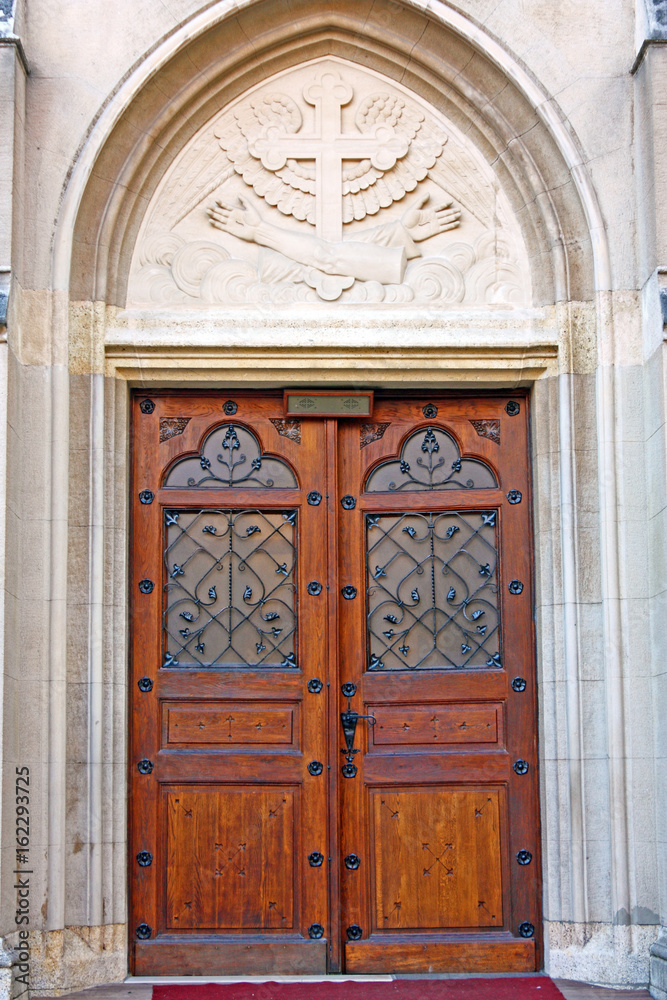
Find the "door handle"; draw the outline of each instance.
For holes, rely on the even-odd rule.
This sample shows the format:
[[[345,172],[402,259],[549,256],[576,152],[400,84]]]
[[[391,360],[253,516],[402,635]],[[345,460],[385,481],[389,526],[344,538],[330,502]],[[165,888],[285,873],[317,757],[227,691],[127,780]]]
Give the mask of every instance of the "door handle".
[[[361,751],[354,747],[354,743],[357,724],[359,720],[367,721],[369,725],[375,725],[377,719],[372,715],[362,715],[351,709],[351,696],[356,693],[356,685],[348,683],[342,685],[341,690],[348,700],[348,706],[346,711],[340,713],[341,722],[346,745],[346,749],[342,749],[341,752],[346,758],[348,765],[353,765],[354,755]],[[356,774],[356,768],[354,770]]]

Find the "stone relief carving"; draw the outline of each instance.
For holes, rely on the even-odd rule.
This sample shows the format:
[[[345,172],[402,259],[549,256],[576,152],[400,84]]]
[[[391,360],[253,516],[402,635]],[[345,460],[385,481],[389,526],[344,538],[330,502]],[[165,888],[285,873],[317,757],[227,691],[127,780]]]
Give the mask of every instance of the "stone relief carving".
[[[494,175],[478,151],[443,118],[391,82],[341,60],[326,58],[284,73],[239,99],[194,137],[167,173],[148,208],[131,267],[128,305],[137,306],[312,302],[523,305],[529,301],[525,253],[519,231]]]

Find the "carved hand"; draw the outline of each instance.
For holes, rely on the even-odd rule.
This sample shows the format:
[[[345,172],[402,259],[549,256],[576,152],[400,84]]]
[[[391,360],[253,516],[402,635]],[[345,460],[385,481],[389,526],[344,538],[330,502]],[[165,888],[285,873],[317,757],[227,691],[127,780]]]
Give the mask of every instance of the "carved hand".
[[[209,220],[213,226],[229,234],[250,242],[254,242],[256,229],[261,224],[261,218],[257,210],[248,203],[245,198],[239,196],[236,204],[218,201],[215,206],[208,209]]]
[[[402,218],[402,222],[409,233],[414,242],[420,242],[430,237],[458,227],[460,223],[460,211],[451,207],[454,202],[450,201],[427,209],[423,208],[429,200],[430,194],[425,194],[417,203],[407,209]]]

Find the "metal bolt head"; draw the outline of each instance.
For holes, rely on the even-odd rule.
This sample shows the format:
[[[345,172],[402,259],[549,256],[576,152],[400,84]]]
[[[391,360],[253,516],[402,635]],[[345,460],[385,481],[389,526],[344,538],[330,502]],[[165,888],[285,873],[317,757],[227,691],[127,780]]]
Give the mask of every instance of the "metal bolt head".
[[[308,934],[309,938],[314,939],[321,939],[324,934],[324,929],[322,925],[317,923],[309,925]]]
[[[307,688],[310,693],[317,694],[322,690],[323,686],[323,682],[318,678],[313,678],[307,683]]]
[[[321,867],[324,857],[322,853],[315,851],[310,853],[308,857],[308,862],[311,867]]]
[[[153,762],[147,759],[142,759],[137,763],[137,767],[140,773],[146,775],[151,773],[154,767]]]
[[[142,923],[137,926],[135,933],[137,938],[141,940],[146,940],[150,938],[152,933],[152,928],[145,923]]]
[[[146,489],[139,492],[139,499],[142,505],[149,505],[153,502],[154,498],[154,493],[150,490]]]
[[[505,409],[509,416],[515,416],[519,414],[520,410],[520,404],[513,400],[511,400],[506,403]]]
[[[319,595],[322,591],[322,584],[318,581],[310,581],[307,586],[307,591],[309,595],[314,596]]]
[[[139,690],[143,693],[147,693],[151,691],[153,687],[153,682],[151,678],[145,676],[138,680],[138,684]]]
[[[524,866],[529,865],[532,860],[532,853],[527,850],[519,850],[516,855],[516,859],[519,865]]]
[[[528,772],[529,768],[529,763],[522,759],[518,759],[513,766],[513,770],[519,775],[524,775]]]
[[[353,764],[347,763],[341,767],[342,774],[346,778],[353,778],[357,775],[358,771],[357,766]]]
[[[511,683],[512,689],[516,692],[520,693],[525,691],[527,684],[526,680],[521,677],[515,677]]]
[[[353,697],[357,690],[357,688],[355,684],[351,682],[347,682],[341,685],[341,691],[344,696],[345,697],[349,698]]]
[[[229,416],[236,414],[238,407],[237,403],[232,400],[227,400],[223,405],[222,409],[225,414]]]
[[[424,406],[422,410],[424,417],[428,419],[432,419],[436,417],[438,413],[438,409],[435,404],[429,403]]]
[[[356,506],[356,499],[350,495],[346,495],[342,497],[340,502],[343,509],[348,510],[353,510]]]
[[[362,929],[359,925],[353,924],[348,927],[346,931],[347,938],[352,941],[356,941],[361,939],[363,933]]]
[[[136,856],[136,860],[141,867],[146,867],[151,865],[153,860],[153,855],[149,852],[144,850],[139,852]]]
[[[154,586],[154,582],[148,579],[143,579],[139,582],[138,587],[142,594],[149,594],[153,592]]]
[[[341,590],[342,597],[346,600],[350,600],[354,599],[357,595],[357,590],[354,586],[350,585],[345,585]]]
[[[323,764],[319,761],[315,760],[310,762],[307,767],[310,774],[314,776],[320,775],[323,771]]]
[[[518,504],[522,501],[522,493],[516,489],[512,489],[506,494],[508,502],[513,505]]]
[[[357,870],[360,866],[361,862],[359,857],[355,854],[350,854],[345,857],[344,862],[346,869],[351,870]]]
[[[527,938],[532,938],[534,935],[535,929],[532,923],[525,921],[519,925],[518,929],[520,937]]]
[[[140,409],[143,414],[149,415],[153,413],[155,409],[155,404],[153,400],[147,398],[141,401],[140,405]]]
[[[508,588],[510,594],[515,595],[520,595],[525,587],[522,582],[518,580],[513,580],[509,583]]]
[[[322,499],[322,495],[318,491],[314,490],[307,493],[307,503],[310,505],[316,506],[320,504]]]

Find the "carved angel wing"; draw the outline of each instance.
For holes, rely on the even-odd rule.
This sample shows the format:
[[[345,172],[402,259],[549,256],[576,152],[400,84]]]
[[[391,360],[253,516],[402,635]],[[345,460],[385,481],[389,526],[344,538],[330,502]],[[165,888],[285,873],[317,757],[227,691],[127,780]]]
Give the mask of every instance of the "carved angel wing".
[[[266,167],[258,153],[257,147],[260,142],[275,136],[286,136],[299,132],[303,120],[299,108],[291,98],[283,94],[275,93],[266,95],[245,105],[229,120],[216,130],[216,137],[232,164],[233,168],[254,191],[282,213],[315,225],[315,171],[307,163],[289,159],[275,170]]]
[[[209,128],[190,145],[186,146],[184,153],[176,161],[169,174],[170,180],[168,188],[160,202],[159,230],[168,232],[213,192],[216,188],[233,174],[233,168],[216,142]]]

